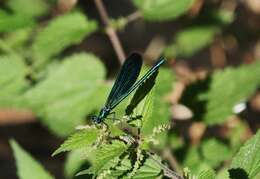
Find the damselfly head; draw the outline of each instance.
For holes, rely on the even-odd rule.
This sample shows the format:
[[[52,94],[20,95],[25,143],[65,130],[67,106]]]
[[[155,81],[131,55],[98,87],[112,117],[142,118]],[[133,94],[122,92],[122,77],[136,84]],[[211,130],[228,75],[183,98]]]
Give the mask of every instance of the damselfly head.
[[[101,119],[97,116],[94,115],[89,118],[93,121],[93,122],[97,124],[101,123]]]

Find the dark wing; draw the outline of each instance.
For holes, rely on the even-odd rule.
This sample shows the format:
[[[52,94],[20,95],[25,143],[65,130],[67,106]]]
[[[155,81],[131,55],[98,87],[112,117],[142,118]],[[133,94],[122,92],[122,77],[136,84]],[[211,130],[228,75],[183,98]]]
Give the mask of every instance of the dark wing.
[[[133,85],[137,79],[141,69],[142,63],[142,58],[139,54],[135,53],[133,53],[126,59],[119,73],[111,91],[107,99],[107,101],[105,105],[108,108],[112,109],[118,104],[118,100],[122,98],[121,97],[125,95]]]
[[[159,68],[165,61],[164,57],[160,57],[158,61],[152,66],[152,68],[147,71],[146,74],[133,85],[131,85],[131,88],[130,88],[122,95],[113,103],[112,103],[110,107],[111,107],[112,110],[115,106],[116,106],[124,99],[133,91],[143,84],[146,80],[150,78],[153,74],[158,73],[158,70]]]

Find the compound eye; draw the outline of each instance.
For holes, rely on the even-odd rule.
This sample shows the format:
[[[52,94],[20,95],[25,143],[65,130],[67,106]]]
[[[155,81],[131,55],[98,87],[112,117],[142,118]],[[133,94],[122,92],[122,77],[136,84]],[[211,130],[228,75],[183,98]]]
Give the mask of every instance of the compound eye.
[[[97,120],[97,116],[90,116],[90,119],[95,122]]]

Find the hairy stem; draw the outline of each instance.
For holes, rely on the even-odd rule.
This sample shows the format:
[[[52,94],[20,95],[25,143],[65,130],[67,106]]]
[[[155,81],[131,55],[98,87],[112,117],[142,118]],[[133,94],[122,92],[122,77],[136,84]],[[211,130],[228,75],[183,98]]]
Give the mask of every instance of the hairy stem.
[[[156,162],[159,166],[161,166],[162,169],[164,173],[164,175],[170,178],[175,179],[183,179],[183,177],[182,177],[178,174],[170,169],[166,166],[164,165],[159,161],[154,158],[153,155],[148,152],[147,153],[150,157],[150,158]]]
[[[140,18],[141,16],[142,18],[142,16],[140,11],[135,11],[135,12],[131,14],[126,17],[127,20],[127,24],[128,23],[132,22]]]
[[[110,22],[109,17],[106,10],[104,5],[102,1],[103,0],[94,0],[96,6],[102,21],[105,26],[106,33],[108,36],[110,40],[118,58],[120,63],[122,64],[124,61],[126,57],[122,47],[121,43],[115,30],[111,25]]]
[[[172,168],[178,172],[178,173],[182,173],[182,170],[176,159],[172,154],[170,148],[165,148],[163,152],[163,155],[165,159],[167,159],[171,167]]]

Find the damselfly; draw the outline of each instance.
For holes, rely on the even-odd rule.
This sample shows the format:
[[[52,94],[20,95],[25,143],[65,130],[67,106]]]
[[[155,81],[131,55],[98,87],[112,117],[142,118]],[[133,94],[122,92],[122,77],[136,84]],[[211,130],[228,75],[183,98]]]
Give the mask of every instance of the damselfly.
[[[135,53],[133,53],[126,59],[114,84],[110,93],[104,106],[100,111],[98,116],[92,116],[92,118],[91,118],[94,122],[98,124],[102,122],[108,115],[114,113],[112,112],[111,112],[115,107],[136,89],[140,86],[150,77],[155,73],[157,72],[160,66],[164,63],[165,59],[161,56],[159,59],[145,75],[140,79],[136,82],[137,79],[141,69],[142,63],[142,58],[139,54]]]

